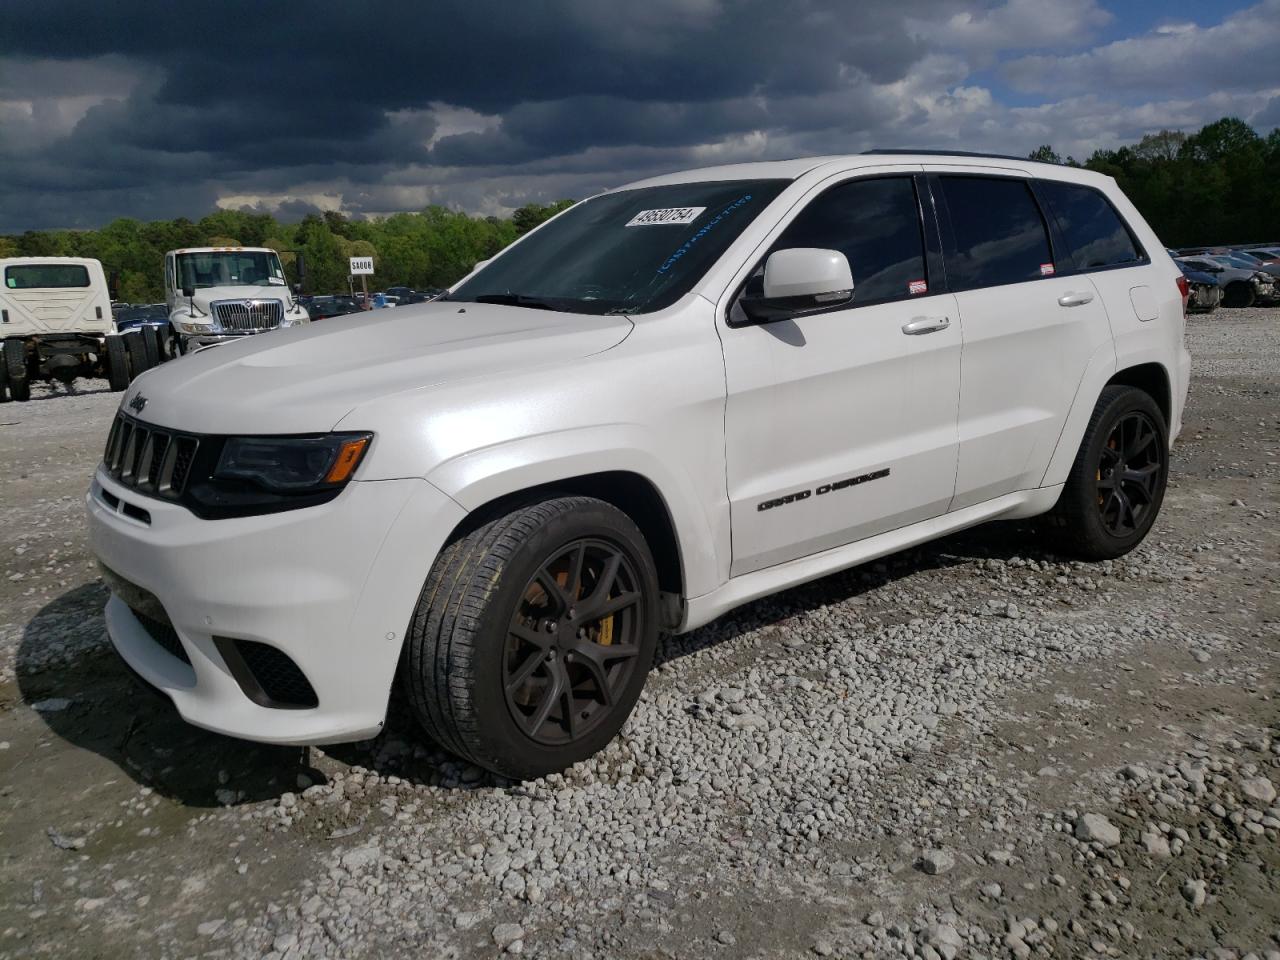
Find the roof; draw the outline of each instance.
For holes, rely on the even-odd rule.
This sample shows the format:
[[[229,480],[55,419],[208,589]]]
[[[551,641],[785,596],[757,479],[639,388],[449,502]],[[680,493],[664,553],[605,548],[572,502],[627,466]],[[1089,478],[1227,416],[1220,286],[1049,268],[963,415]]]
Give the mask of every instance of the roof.
[[[45,257],[24,257],[0,258],[0,266],[26,264],[66,264],[95,265],[101,268],[101,262],[94,258],[49,256]]]
[[[277,252],[272,248],[249,246],[209,246],[203,247],[181,248],[167,252],[177,254],[200,253],[229,252]]]
[[[794,180],[823,167],[835,172],[892,164],[918,164],[997,167],[1012,168],[1028,175],[1046,176],[1052,170],[1054,178],[1079,181],[1106,179],[1103,175],[1085,169],[1041,162],[1007,155],[926,150],[901,150],[879,149],[857,154],[824,156],[731,164],[675,172],[629,183],[615,189],[622,190],[690,182],[766,179]]]

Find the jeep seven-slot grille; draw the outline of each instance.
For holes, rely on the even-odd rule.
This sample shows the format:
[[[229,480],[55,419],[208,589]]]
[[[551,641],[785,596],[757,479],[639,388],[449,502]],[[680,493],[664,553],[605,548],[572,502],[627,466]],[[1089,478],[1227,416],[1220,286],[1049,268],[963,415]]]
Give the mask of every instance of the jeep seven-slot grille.
[[[198,439],[137,421],[120,412],[114,421],[107,440],[103,464],[108,475],[122,485],[149,496],[177,500],[184,492],[199,443]]]
[[[211,307],[214,315],[224,331],[240,332],[259,331],[274,329],[279,326],[283,316],[283,303],[278,300],[226,300],[212,302]]]

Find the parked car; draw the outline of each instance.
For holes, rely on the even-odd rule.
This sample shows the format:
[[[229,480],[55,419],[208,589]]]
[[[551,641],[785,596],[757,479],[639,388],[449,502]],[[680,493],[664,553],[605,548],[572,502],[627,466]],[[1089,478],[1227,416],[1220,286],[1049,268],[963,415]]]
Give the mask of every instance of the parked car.
[[[1229,307],[1251,307],[1257,302],[1268,303],[1275,301],[1278,295],[1273,278],[1268,274],[1249,268],[1220,263],[1215,258],[1207,257],[1185,257],[1180,259],[1181,263],[1192,269],[1213,275],[1222,287],[1222,305]]]
[[[1252,269],[1267,274],[1276,279],[1280,279],[1280,263],[1267,263],[1254,256],[1241,252],[1234,252],[1226,254],[1209,255],[1208,258],[1224,266],[1233,266],[1248,269]]]
[[[360,312],[362,308],[351,296],[317,296],[311,298],[306,307],[312,321]]]
[[[1188,312],[1203,313],[1211,313],[1217,309],[1222,299],[1222,290],[1215,275],[1191,269],[1184,263],[1179,262],[1179,266],[1188,282],[1190,290],[1188,301]]]
[[[595,754],[617,734],[638,699],[662,632],[687,632],[752,599],[993,519],[1049,515],[1045,525],[1063,551],[1088,561],[1119,557],[1141,543],[1159,513],[1188,385],[1191,360],[1183,344],[1187,282],[1113,179],[1080,168],[969,156],[883,154],[732,165],[653,178],[584,200],[520,238],[438,300],[364,324],[321,324],[296,337],[264,337],[153,370],[124,397],[86,500],[91,541],[111,590],[105,624],[117,652],[195,725],[243,738],[295,745],[367,738],[382,730],[393,685],[434,741],[474,763],[513,778],[539,777]],[[139,449],[161,451],[156,485],[130,455]]]
[[[1271,264],[1280,263],[1280,247],[1261,247],[1257,248],[1242,249],[1243,252],[1255,257],[1262,262]]]

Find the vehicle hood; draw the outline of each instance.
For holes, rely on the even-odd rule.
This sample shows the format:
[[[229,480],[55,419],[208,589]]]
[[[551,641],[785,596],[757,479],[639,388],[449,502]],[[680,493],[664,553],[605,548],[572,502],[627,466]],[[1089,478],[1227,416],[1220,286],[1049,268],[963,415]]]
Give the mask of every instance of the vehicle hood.
[[[328,431],[362,403],[461,379],[496,377],[541,366],[565,365],[615,346],[633,329],[627,317],[559,313],[500,305],[440,302],[366,312],[261,334],[198,352],[160,366],[138,378],[122,398],[122,409],[135,409],[137,394],[147,398],[139,419],[177,430],[216,434],[284,434]]]

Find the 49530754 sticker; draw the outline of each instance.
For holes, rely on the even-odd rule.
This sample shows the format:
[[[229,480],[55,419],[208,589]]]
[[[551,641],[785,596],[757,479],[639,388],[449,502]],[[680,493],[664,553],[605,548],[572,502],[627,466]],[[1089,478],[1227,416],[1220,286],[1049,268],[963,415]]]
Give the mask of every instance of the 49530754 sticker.
[[[628,227],[650,225],[688,224],[694,222],[706,209],[705,205],[697,207],[685,207],[650,209],[640,211],[629,221],[624,226]]]

